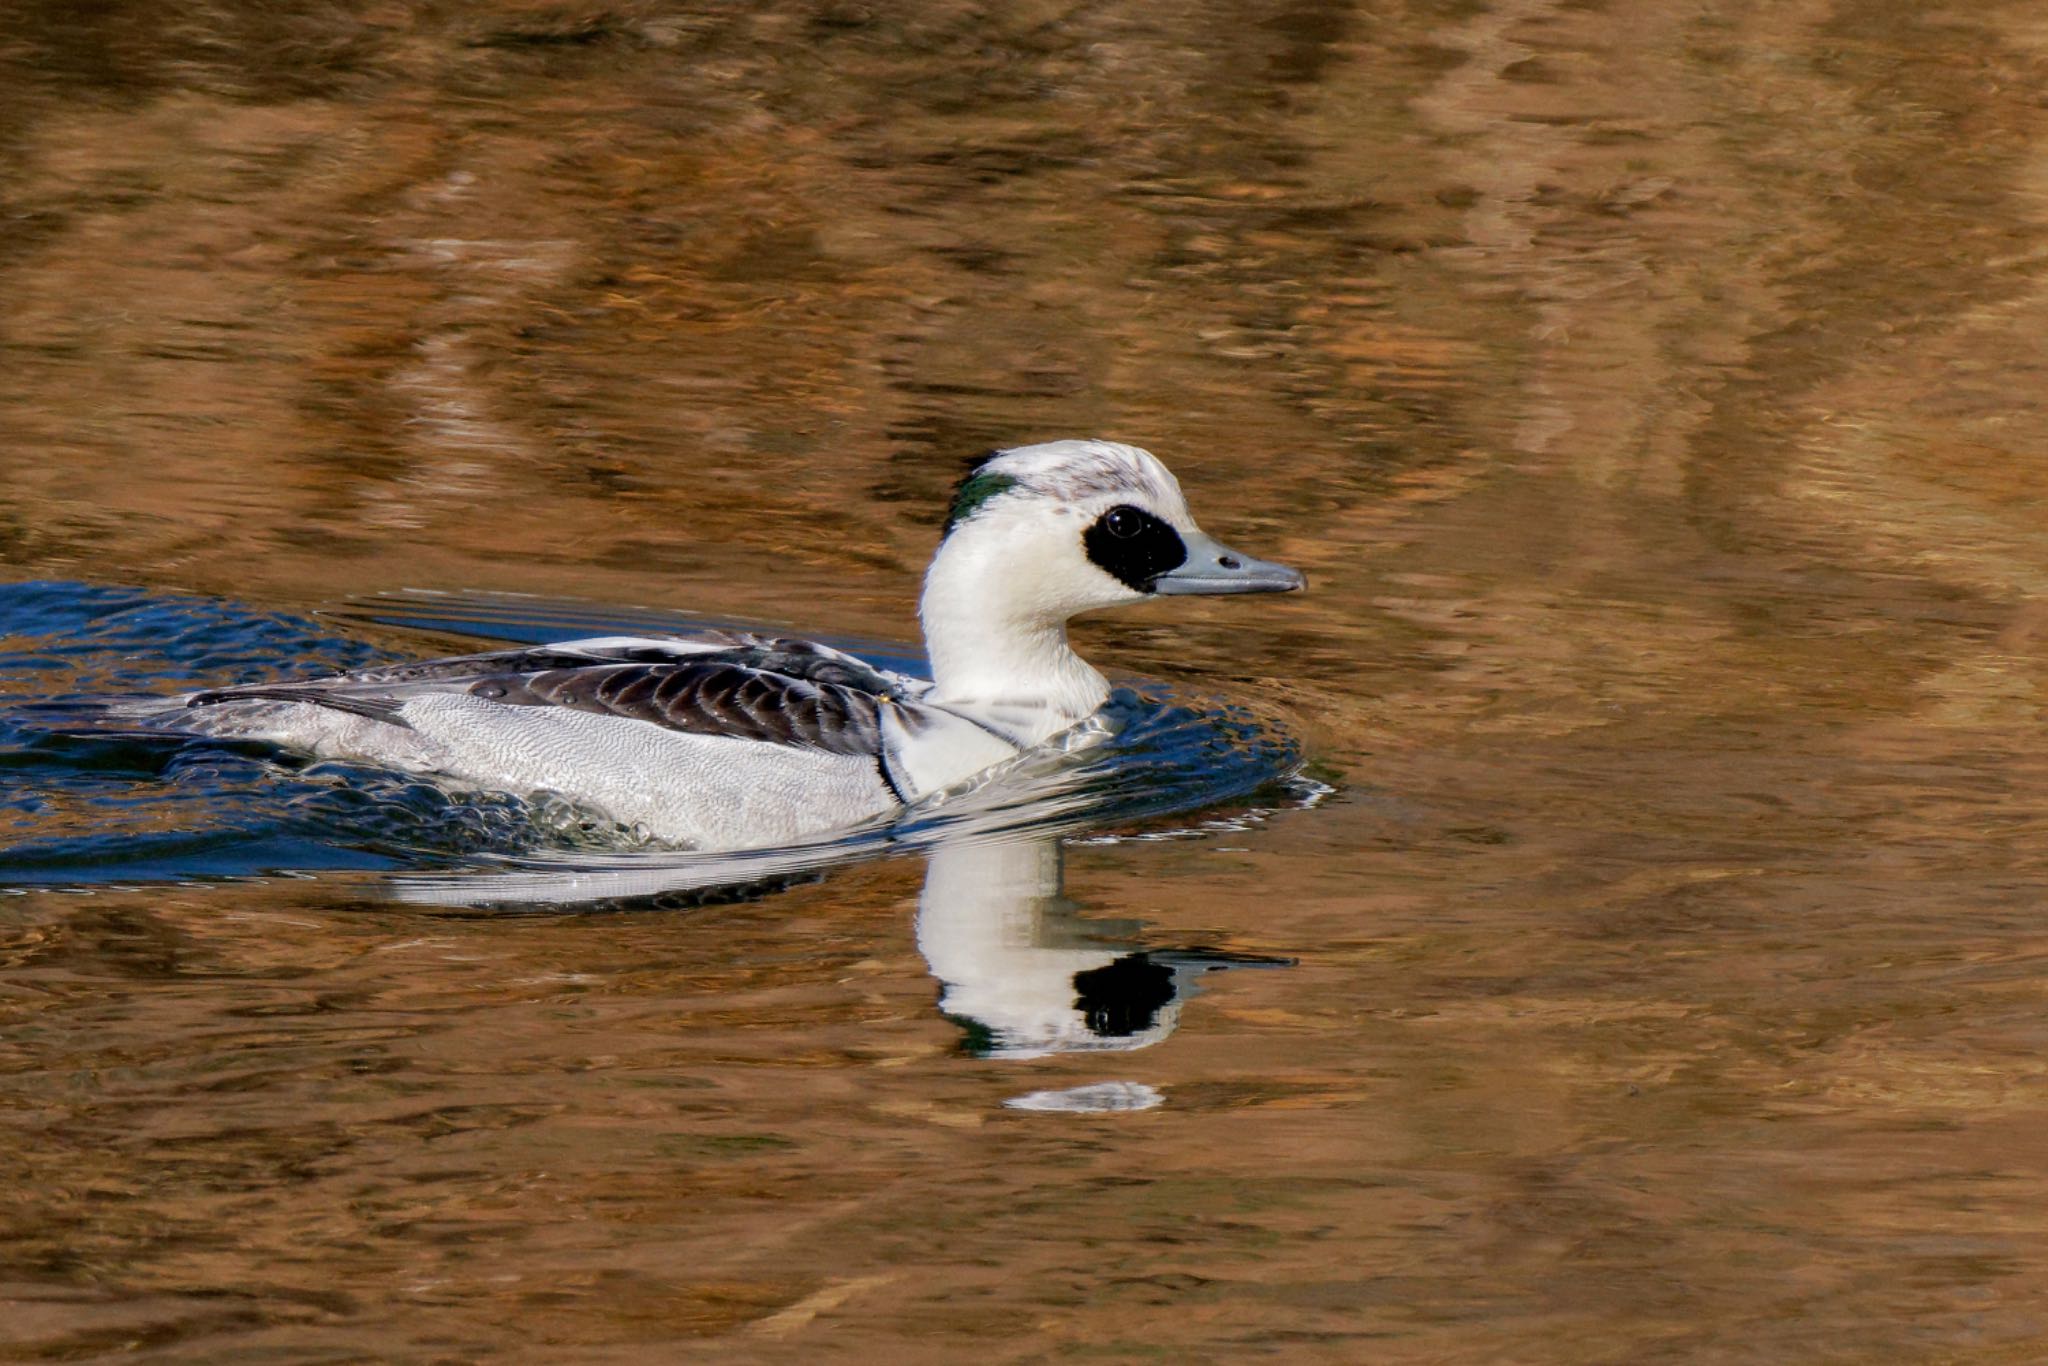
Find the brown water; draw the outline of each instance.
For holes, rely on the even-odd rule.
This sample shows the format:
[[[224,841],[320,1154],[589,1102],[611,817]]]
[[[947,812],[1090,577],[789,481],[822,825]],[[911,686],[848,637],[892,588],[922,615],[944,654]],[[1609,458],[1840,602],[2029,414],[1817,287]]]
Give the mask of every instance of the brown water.
[[[1309,571],[1306,599],[1158,605],[1080,627],[1087,654],[1279,711],[1335,795],[1208,838],[1070,844],[1064,895],[1148,943],[1297,957],[1295,968],[1214,975],[1151,1048],[1025,1058],[967,1052],[916,933],[923,860],[871,861],[760,899],[675,913],[474,917],[402,904],[363,876],[110,886],[0,898],[0,1299],[8,1359],[283,1360],[1303,1359],[1401,1361],[2035,1361],[2048,1354],[2048,857],[2048,16],[2024,3],[1515,0],[1397,4],[520,3],[22,4],[0,26],[0,575],[189,590],[301,615],[393,589],[530,592],[909,640],[915,587],[960,457],[997,443],[1100,432],[1160,451],[1211,531]],[[1106,1080],[1152,1087],[1155,1108],[1110,1115],[1017,1111],[1006,1100]]]

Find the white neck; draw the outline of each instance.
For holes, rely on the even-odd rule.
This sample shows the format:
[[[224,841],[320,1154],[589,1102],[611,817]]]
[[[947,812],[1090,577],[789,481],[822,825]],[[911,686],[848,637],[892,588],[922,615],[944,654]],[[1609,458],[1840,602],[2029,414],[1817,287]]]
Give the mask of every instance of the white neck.
[[[942,546],[927,576],[920,612],[935,683],[929,702],[988,720],[1024,744],[1036,744],[1094,713],[1109,696],[1107,680],[1071,650],[1066,629],[1067,612],[1055,587],[1005,573],[1003,546],[957,532]]]

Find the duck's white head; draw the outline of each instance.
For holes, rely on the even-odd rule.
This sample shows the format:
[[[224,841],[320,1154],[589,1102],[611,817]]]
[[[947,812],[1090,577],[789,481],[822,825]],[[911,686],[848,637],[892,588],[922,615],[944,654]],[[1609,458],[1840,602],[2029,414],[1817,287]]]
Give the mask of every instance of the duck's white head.
[[[928,572],[920,611],[934,670],[936,700],[968,708],[1004,704],[1035,705],[1059,714],[1047,735],[1096,710],[1107,695],[1107,683],[1067,647],[1065,623],[1078,613],[1159,596],[1292,591],[1306,585],[1298,571],[1240,554],[1206,535],[1195,525],[1175,477],[1153,455],[1132,445],[1089,439],[1057,441],[999,451],[977,465],[958,488],[939,550]]]

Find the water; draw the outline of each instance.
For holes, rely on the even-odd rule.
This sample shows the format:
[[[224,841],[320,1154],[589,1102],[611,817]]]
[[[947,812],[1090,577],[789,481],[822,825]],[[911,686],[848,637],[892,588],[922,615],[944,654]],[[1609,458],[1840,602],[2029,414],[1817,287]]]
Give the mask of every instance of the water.
[[[1303,776],[1296,746],[1232,707],[1181,704],[1120,687],[1091,724],[969,786],[847,831],[828,831],[797,845],[728,852],[677,850],[557,794],[472,791],[366,765],[313,761],[256,744],[146,737],[105,726],[98,692],[65,694],[62,683],[84,676],[148,695],[272,678],[278,657],[335,670],[387,662],[306,622],[215,603],[57,583],[0,588],[0,634],[17,648],[0,661],[18,693],[35,699],[0,717],[19,778],[0,862],[0,887],[66,889],[363,870],[392,871],[384,892],[406,904],[504,912],[670,910],[775,894],[841,864],[916,851],[929,862],[917,923],[919,948],[941,989],[940,1010],[966,1030],[966,1050],[981,1056],[1039,1057],[1063,1051],[1143,1048],[1166,1037],[1199,976],[1224,967],[1285,965],[1290,959],[1141,946],[1137,929],[1081,919],[1063,898],[1061,836],[1084,829],[1092,839],[1195,837],[1272,814],[1259,806],[1222,813],[1221,803],[1258,794],[1293,807],[1320,801],[1330,789]],[[611,621],[576,605],[438,597],[385,608],[377,622],[471,632],[496,645],[638,630],[685,634],[710,623],[646,612]],[[1129,1110],[1126,1082],[1058,1094],[1067,1111]],[[920,660],[866,644],[864,658],[921,674]],[[1201,810],[1201,825],[1160,825],[1160,818]]]
[[[302,4],[13,8],[0,23],[0,579],[5,585],[0,1137],[0,1335],[24,1358],[737,1359],[1284,1355],[1347,1361],[2036,1360],[2048,1338],[2042,894],[2048,887],[2043,368],[2048,30],[2019,4],[1039,7]],[[243,751],[50,739],[41,698],[449,652],[532,628],[707,618],[901,643],[958,461],[990,445],[1081,432],[1133,439],[1164,455],[1215,535],[1309,572],[1304,598],[1160,604],[1080,624],[1076,639],[1162,728],[1128,753],[1166,794],[1091,788],[771,861],[738,896],[566,813]]]

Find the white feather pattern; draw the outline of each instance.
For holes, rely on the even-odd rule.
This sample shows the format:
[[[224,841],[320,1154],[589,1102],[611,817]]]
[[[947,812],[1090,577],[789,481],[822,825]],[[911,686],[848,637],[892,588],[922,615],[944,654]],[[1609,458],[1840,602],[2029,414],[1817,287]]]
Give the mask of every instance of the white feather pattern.
[[[890,781],[905,801],[912,802],[962,782],[1018,753],[1019,749],[969,719],[937,708],[884,702],[881,711],[884,760]]]
[[[180,728],[225,738],[261,738],[330,758],[365,759],[487,790],[560,793],[596,805],[624,824],[638,826],[657,839],[706,848],[737,849],[774,845],[829,826],[853,824],[897,805],[874,759],[665,729],[651,723],[554,708],[509,707],[459,693],[411,698],[399,712],[408,729],[309,703],[260,701],[222,703],[180,713]]]

